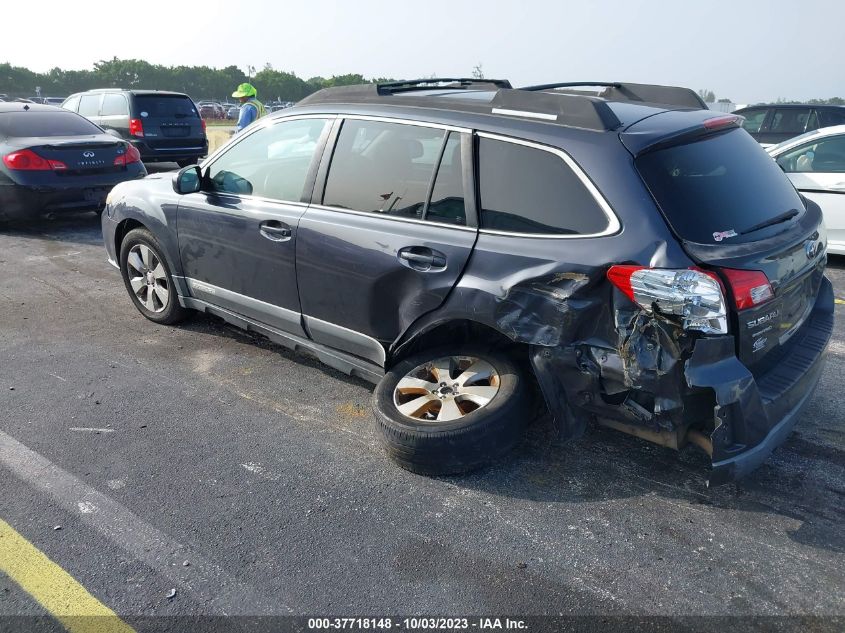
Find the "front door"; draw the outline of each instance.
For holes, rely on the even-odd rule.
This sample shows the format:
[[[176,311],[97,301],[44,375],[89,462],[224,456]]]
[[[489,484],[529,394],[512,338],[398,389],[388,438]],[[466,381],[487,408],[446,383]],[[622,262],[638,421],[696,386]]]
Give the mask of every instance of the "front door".
[[[194,297],[280,329],[303,336],[295,267],[295,253],[299,221],[307,206],[300,201],[313,184],[314,160],[325,141],[328,120],[324,118],[280,119],[261,126],[220,155],[203,171],[203,191],[182,197],[179,204],[177,225],[180,253],[187,284]]]
[[[462,166],[471,164],[469,137],[462,131],[380,120],[348,118],[342,124],[327,175],[321,204],[311,206],[300,221],[297,245],[297,274],[304,321],[312,339],[383,365],[386,349],[420,316],[440,306],[462,273],[478,235],[470,204],[465,204],[464,183],[469,176]]]

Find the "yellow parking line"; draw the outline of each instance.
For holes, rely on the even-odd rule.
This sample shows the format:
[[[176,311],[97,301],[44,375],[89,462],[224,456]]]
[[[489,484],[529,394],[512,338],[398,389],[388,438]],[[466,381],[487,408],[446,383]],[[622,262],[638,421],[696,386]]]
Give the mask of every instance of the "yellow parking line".
[[[100,602],[72,577],[0,518],[0,569],[39,603],[71,633],[136,633],[111,610]]]
[[[835,301],[836,304],[845,305],[845,299],[842,299],[836,298]]]

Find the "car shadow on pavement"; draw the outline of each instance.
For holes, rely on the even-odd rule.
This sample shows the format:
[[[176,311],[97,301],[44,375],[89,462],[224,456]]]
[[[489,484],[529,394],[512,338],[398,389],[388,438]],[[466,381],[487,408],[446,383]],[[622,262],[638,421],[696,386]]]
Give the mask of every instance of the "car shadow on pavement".
[[[38,218],[27,221],[16,221],[5,224],[0,224],[0,233],[12,237],[16,236],[50,242],[55,242],[61,245],[70,243],[102,246],[103,242],[100,215],[95,212],[82,212],[78,213],[60,215],[53,219]]]
[[[578,440],[558,442],[552,421],[546,416],[536,421],[527,432],[524,442],[508,457],[481,471],[444,479],[457,486],[485,493],[545,503],[597,502],[656,495],[669,500],[715,511],[748,512],[785,517],[800,523],[799,528],[786,532],[791,540],[812,547],[839,553],[845,552],[845,452],[839,448],[814,442],[798,430],[756,471],[742,481],[708,489],[706,482],[710,461],[706,454],[692,446],[675,451],[609,429],[593,426]],[[813,425],[811,412],[805,421],[808,426]]]

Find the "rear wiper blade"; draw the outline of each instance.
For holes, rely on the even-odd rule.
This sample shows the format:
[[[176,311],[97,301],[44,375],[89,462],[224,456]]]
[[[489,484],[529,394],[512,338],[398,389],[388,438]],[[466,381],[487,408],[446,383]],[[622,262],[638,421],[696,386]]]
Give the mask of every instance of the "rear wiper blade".
[[[769,219],[740,232],[740,235],[745,235],[759,230],[765,228],[788,221],[799,214],[798,210],[793,208],[779,215]]]

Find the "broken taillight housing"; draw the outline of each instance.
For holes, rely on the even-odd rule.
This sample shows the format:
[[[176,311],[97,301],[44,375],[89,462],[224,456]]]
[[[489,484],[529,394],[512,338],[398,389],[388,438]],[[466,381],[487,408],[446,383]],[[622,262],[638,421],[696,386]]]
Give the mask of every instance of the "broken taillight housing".
[[[681,316],[683,329],[720,334],[727,333],[727,312],[723,289],[718,277],[713,273],[697,269],[659,269],[628,265],[615,265],[608,270],[607,277],[616,287],[649,314],[655,311],[665,315]]]

